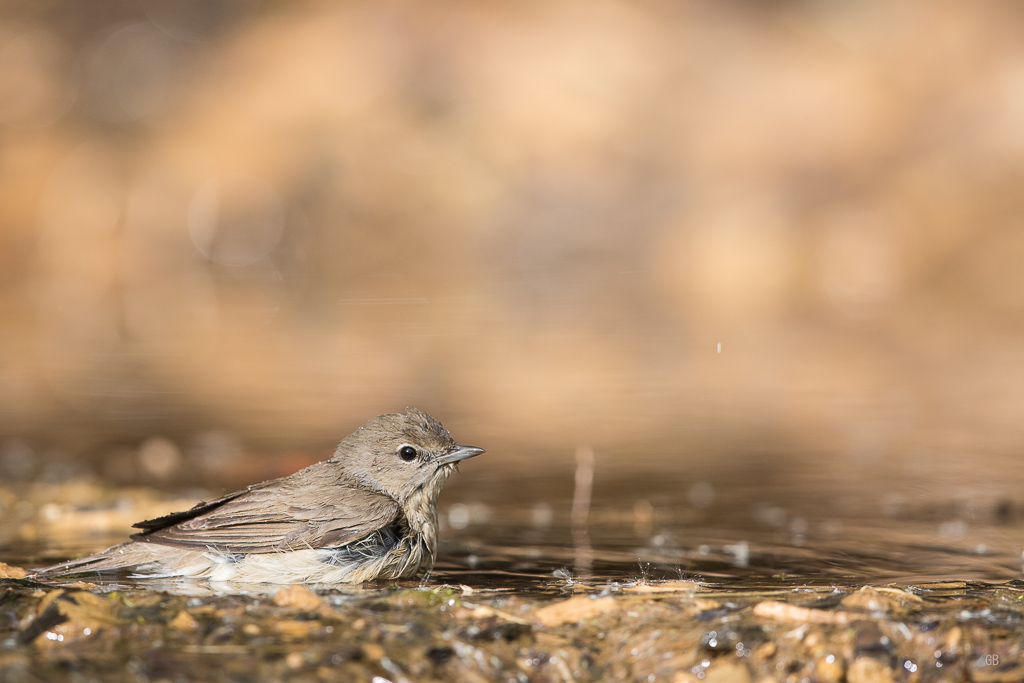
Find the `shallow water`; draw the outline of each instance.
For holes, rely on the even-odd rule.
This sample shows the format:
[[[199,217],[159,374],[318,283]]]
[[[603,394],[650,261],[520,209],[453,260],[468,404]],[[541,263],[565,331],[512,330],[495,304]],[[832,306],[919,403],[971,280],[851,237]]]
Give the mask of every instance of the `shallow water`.
[[[681,578],[738,590],[830,585],[909,584],[946,580],[1001,582],[1021,578],[1024,520],[1011,502],[1003,499],[935,500],[916,504],[880,494],[876,502],[855,491],[770,491],[740,482],[705,495],[700,508],[687,499],[683,482],[623,479],[595,490],[582,518],[573,519],[572,479],[549,477],[519,479],[514,496],[502,480],[468,477],[444,493],[440,506],[441,540],[437,561],[426,582],[537,594],[556,593],[575,581],[604,583]],[[92,552],[125,540],[128,530],[79,527],[75,533],[60,532],[62,519],[46,521],[44,514],[27,523],[27,535],[8,531],[0,548],[0,560],[20,566],[35,566]],[[62,517],[102,513],[104,502],[82,503],[62,507]],[[54,499],[44,511],[53,516]]]
[[[190,675],[228,680],[353,680],[648,681],[753,680],[1006,681],[1024,678],[1024,584],[1020,578],[1022,523],[1013,500],[938,496],[916,501],[860,486],[765,486],[735,481],[717,488],[661,478],[604,477],[583,496],[572,472],[541,477],[463,476],[445,491],[440,507],[441,541],[436,565],[428,576],[395,583],[307,588],[89,576],[48,585],[26,580],[0,578],[0,680],[59,680],[158,680]],[[153,491],[121,491],[71,484],[0,491],[6,512],[0,525],[0,562],[32,567],[97,550],[125,539],[130,521],[191,504],[192,493],[175,498]]]

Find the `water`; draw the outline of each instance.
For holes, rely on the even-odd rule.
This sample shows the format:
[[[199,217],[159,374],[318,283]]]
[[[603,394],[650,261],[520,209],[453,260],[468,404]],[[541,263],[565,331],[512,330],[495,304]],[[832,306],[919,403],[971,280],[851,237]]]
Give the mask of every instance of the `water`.
[[[1021,577],[1020,542],[1022,527],[972,528],[959,537],[946,537],[936,524],[920,520],[860,519],[834,522],[798,535],[772,529],[738,528],[725,525],[694,528],[669,526],[642,536],[630,525],[607,520],[590,527],[587,541],[582,541],[563,525],[538,535],[537,530],[513,524],[490,525],[484,537],[462,532],[444,546],[435,571],[436,580],[473,586],[529,588],[532,584],[542,585],[556,575],[595,582],[677,579],[697,580],[705,584],[743,588],[880,584],[907,584],[947,580],[1002,582]],[[628,509],[621,516],[628,519]]]
[[[876,488],[866,490],[853,486],[813,486],[814,482],[798,481],[768,489],[753,482],[736,481],[714,490],[713,501],[696,508],[685,494],[694,484],[675,480],[620,477],[610,484],[596,486],[585,524],[572,525],[571,497],[564,489],[561,498],[544,492],[552,482],[525,482],[519,489],[535,495],[515,504],[477,483],[461,495],[475,497],[477,504],[463,503],[468,515],[456,506],[461,529],[447,529],[436,576],[450,582],[493,581],[496,575],[519,584],[543,581],[556,571],[599,582],[650,579],[693,579],[732,587],[849,584],[915,583],[950,579],[999,582],[1020,578],[1024,524],[1010,502],[1001,498],[906,499]]]
[[[694,485],[685,482],[623,477],[595,486],[583,519],[573,520],[574,497],[579,497],[571,476],[519,477],[511,490],[507,478],[470,475],[459,480],[443,495],[440,508],[441,545],[429,582],[544,595],[573,583],[602,584],[684,579],[715,587],[745,590],[807,586],[906,585],[947,580],[1001,583],[1020,578],[1024,522],[1006,499],[952,499],[913,503],[882,493],[869,496],[863,491],[801,487],[797,490],[767,490],[747,481],[715,488],[695,505],[686,494]],[[32,567],[91,552],[126,539],[122,532],[77,530],[74,534],[48,533],[44,525],[33,541],[10,537],[0,548],[0,561]]]

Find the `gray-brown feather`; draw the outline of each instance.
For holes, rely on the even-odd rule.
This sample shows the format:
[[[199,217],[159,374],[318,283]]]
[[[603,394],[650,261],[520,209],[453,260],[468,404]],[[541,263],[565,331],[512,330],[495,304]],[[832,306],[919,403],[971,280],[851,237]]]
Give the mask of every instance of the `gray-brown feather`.
[[[338,467],[325,463],[319,463],[288,477],[265,483],[224,499],[216,505],[210,504],[200,507],[195,516],[134,535],[134,540],[182,547],[203,548],[226,552],[271,552],[342,545],[354,542],[395,521],[399,511],[398,503],[387,496],[344,481]]]

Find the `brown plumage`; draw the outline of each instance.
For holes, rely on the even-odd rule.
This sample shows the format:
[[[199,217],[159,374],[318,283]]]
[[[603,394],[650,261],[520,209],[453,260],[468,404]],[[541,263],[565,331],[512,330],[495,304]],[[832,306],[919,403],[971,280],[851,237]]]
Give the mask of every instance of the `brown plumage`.
[[[429,415],[410,407],[406,412],[378,416],[343,440],[331,458],[284,478],[264,482],[187,510],[133,525],[141,530],[130,541],[88,557],[36,570],[39,578],[85,573],[130,570],[137,576],[164,577],[203,577],[216,581],[286,583],[353,583],[379,578],[390,579],[413,576],[424,563],[432,564],[436,552],[437,530],[437,497],[445,481],[461,460],[483,453],[482,449],[457,445],[444,427]]]

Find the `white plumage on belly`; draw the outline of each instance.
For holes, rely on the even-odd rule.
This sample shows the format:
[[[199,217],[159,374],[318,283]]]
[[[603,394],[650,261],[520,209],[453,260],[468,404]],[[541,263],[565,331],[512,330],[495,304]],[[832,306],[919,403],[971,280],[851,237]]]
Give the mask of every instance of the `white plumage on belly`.
[[[395,579],[415,574],[424,560],[432,561],[432,555],[422,542],[405,539],[387,549],[383,548],[381,537],[372,537],[362,544],[337,548],[308,549],[267,553],[230,554],[212,550],[195,550],[144,543],[133,543],[108,551],[113,561],[131,570],[135,578],[204,578],[214,582],[291,584],[296,583],[359,583],[373,579]]]

